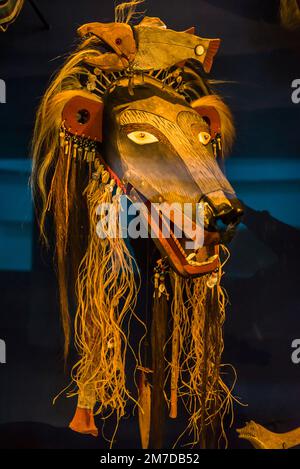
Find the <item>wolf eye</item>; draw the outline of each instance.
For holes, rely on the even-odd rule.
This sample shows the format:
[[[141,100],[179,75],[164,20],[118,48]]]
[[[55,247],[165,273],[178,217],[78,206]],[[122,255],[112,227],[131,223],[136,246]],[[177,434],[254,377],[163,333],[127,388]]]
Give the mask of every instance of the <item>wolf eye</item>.
[[[148,132],[142,131],[135,131],[133,132],[132,132],[127,135],[129,139],[133,141],[135,143],[140,145],[144,145],[154,143],[159,141],[154,135]]]
[[[201,143],[206,146],[211,140],[211,135],[207,132],[201,131],[203,132],[200,132],[198,136],[200,143]]]

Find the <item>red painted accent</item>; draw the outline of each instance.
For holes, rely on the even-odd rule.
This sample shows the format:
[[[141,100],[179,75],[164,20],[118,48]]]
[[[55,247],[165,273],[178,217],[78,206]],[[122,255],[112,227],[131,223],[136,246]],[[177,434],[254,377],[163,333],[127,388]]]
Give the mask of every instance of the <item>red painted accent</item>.
[[[190,265],[178,247],[172,236],[168,238],[164,237],[163,233],[164,231],[163,226],[167,223],[159,212],[159,222],[157,225],[155,218],[151,217],[151,205],[150,201],[146,199],[133,188],[132,192],[128,190],[128,197],[134,202],[144,203],[148,213],[144,213],[144,216],[148,217],[147,221],[157,240],[170,260],[173,266],[176,270],[178,274],[184,277],[195,277],[212,272],[220,267],[220,262],[219,257],[213,261],[205,265],[199,266],[194,266]],[[219,255],[219,245],[214,245],[214,254]]]
[[[106,165],[106,162],[105,165],[112,178],[113,178],[118,186],[119,187],[120,187],[125,195],[127,194],[127,188],[121,181],[118,176],[114,173],[110,167]]]
[[[83,137],[89,138],[98,142],[102,143],[102,135],[103,113],[104,105],[100,101],[99,103],[87,98],[79,96],[75,96],[68,101],[63,109],[62,116],[65,128],[67,129],[69,133]],[[127,188],[118,177],[100,156],[101,161],[102,163],[115,181],[125,194],[127,193]],[[84,110],[88,112],[89,116],[89,120],[83,124],[78,121],[79,112]]]
[[[75,96],[68,101],[65,106],[62,113],[62,119],[63,119],[65,128],[72,134],[88,138],[102,143],[103,110],[104,106],[102,102],[98,102],[81,96]],[[86,111],[88,115],[88,120],[84,123],[80,123],[78,120],[81,111]]]
[[[218,112],[214,107],[210,106],[200,106],[194,108],[202,117],[207,119],[209,122],[210,127],[210,131],[212,138],[215,138],[217,134],[221,134],[221,121],[220,116]]]
[[[203,65],[204,70],[206,73],[210,73],[213,63],[214,58],[218,51],[221,43],[220,39],[213,39],[209,41],[209,45],[205,58]]]

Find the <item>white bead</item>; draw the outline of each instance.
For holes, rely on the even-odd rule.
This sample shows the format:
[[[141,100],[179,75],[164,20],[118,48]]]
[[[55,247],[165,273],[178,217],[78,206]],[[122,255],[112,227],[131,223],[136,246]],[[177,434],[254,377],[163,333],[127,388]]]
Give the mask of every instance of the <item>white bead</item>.
[[[195,50],[195,54],[198,56],[202,56],[204,54],[205,50],[203,46],[201,45],[197,45],[199,46],[196,46]]]

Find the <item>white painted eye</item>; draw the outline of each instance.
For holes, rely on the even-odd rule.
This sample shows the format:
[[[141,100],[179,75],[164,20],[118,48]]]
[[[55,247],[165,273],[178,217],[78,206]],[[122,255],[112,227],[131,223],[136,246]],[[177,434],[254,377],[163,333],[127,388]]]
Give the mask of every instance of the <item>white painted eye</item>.
[[[132,132],[127,135],[130,140],[139,145],[144,145],[154,143],[159,141],[154,135],[148,132],[142,131],[135,131],[133,132]]]
[[[211,135],[207,132],[200,132],[198,136],[200,143],[201,143],[206,146],[211,140]]]

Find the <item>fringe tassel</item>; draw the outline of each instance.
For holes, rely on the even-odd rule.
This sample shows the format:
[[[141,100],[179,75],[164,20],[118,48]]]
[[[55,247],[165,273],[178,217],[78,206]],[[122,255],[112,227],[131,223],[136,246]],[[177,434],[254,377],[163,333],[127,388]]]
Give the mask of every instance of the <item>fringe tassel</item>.
[[[140,368],[139,373],[138,391],[139,393],[138,401],[139,413],[139,425],[142,447],[143,449],[147,449],[149,446],[150,429],[151,419],[151,387],[147,377],[150,370]]]
[[[128,344],[128,337],[122,328],[125,317],[133,312],[136,303],[137,291],[135,276],[134,262],[123,239],[110,231],[113,229],[119,231],[120,189],[115,190],[115,181],[110,179],[110,175],[99,163],[97,169],[83,194],[86,198],[89,216],[89,237],[87,250],[79,267],[78,277],[76,289],[78,305],[75,321],[75,343],[80,356],[79,360],[72,370],[72,377],[79,391],[70,392],[69,396],[78,395],[78,408],[87,407],[93,409],[95,415],[101,414],[104,418],[115,413],[117,423],[116,432],[120,418],[125,415],[125,406],[128,398],[134,400],[126,388],[125,363]],[[107,216],[105,209],[108,202],[114,211]],[[100,231],[106,235],[103,240],[99,235]],[[76,431],[82,431],[78,427]],[[114,433],[111,443],[114,439]]]
[[[175,419],[177,412],[177,399],[181,400],[190,416],[187,427],[177,440],[176,445],[185,434],[193,435],[191,444],[203,447],[219,446],[222,436],[227,447],[227,440],[223,424],[224,416],[232,411],[233,399],[231,391],[223,381],[221,375],[221,357],[223,350],[223,338],[222,331],[225,315],[225,296],[219,284],[221,276],[221,272],[195,279],[186,280],[173,273],[174,295],[172,306],[173,327],[172,342],[172,358],[169,364],[169,372],[171,379],[170,416]],[[213,443],[216,436],[217,442]]]

